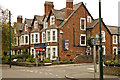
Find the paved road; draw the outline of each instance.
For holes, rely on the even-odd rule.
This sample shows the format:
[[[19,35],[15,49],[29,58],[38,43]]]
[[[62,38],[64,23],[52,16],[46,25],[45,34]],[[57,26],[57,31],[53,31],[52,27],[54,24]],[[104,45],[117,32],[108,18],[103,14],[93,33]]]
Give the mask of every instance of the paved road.
[[[94,78],[94,70],[93,66],[94,68],[93,64],[89,63],[85,63],[81,64],[75,64],[59,65],[46,66],[38,67],[26,67],[16,66],[12,66],[11,70],[9,67],[9,65],[2,65],[2,77],[5,78],[63,78],[67,77],[72,78]],[[104,75],[104,78],[118,78],[118,76],[112,76]],[[99,76],[99,73],[96,74],[98,79]]]

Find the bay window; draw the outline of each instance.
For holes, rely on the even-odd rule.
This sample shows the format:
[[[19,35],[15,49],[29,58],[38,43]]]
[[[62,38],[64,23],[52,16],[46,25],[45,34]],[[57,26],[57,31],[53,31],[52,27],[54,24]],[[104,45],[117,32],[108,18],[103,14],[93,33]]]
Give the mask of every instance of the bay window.
[[[45,32],[42,32],[42,43],[45,43]]]

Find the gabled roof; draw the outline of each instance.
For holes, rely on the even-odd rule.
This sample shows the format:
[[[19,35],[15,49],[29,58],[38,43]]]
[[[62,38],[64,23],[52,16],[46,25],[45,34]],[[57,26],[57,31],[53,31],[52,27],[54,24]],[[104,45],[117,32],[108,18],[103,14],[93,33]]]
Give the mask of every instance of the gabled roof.
[[[28,27],[32,27],[31,26],[33,19],[25,19],[26,23]]]
[[[39,24],[43,24],[43,20],[44,16],[35,15],[36,18]]]
[[[16,30],[19,30],[17,31],[22,30],[23,30],[24,24],[25,23],[17,23],[13,25],[16,26]]]
[[[64,20],[65,18],[65,12],[58,10],[52,10],[54,15],[56,18],[56,19],[60,20]]]
[[[109,30],[111,34],[118,34],[118,27],[116,26],[111,26],[107,25],[107,27]]]
[[[90,23],[87,27],[89,30],[89,28],[93,28],[98,24],[99,20],[100,19],[96,19]]]
[[[91,22],[92,23],[88,25],[87,28],[88,29],[92,29],[99,23],[99,19],[95,19],[95,20]],[[107,30],[110,35],[112,34],[108,27],[107,27],[103,21],[104,20],[101,21]]]
[[[64,24],[68,21],[77,10],[83,3],[84,2],[80,2],[80,3],[74,5],[73,8],[74,10],[67,19],[66,19],[57,27],[62,28]],[[64,9],[61,10],[64,11]]]

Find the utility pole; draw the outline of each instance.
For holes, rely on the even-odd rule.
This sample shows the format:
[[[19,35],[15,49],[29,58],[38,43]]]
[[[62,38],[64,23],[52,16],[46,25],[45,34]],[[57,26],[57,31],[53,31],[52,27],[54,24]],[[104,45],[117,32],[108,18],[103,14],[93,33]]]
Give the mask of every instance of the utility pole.
[[[9,28],[10,32],[9,30],[10,42],[10,60],[9,58],[10,62],[10,69],[11,67],[11,12],[9,10]]]
[[[100,40],[100,52],[99,50],[100,54],[99,53],[100,57],[100,64],[99,62],[100,70],[99,68],[100,74],[100,80],[103,80],[103,62],[102,55],[103,57],[102,50],[102,41],[101,28],[101,0],[99,0],[99,34],[100,38],[99,36]]]

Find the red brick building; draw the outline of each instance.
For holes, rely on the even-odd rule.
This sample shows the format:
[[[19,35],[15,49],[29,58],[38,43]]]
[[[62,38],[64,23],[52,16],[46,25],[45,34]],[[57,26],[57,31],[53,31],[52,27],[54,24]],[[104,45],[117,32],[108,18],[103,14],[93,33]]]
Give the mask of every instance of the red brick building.
[[[15,33],[17,34],[17,43],[16,47],[12,50],[12,54],[18,54],[18,52],[21,53],[23,49],[26,49],[26,53],[27,52],[34,55],[35,56],[37,52],[36,52],[37,50],[41,57],[42,58],[50,58],[50,60],[55,60],[59,57],[60,60],[65,60],[63,59],[72,60],[77,56],[80,55],[93,55],[93,49],[92,45],[88,44],[88,37],[94,36],[99,34],[99,20],[97,19],[93,19],[93,18],[88,10],[85,6],[83,2],[73,5],[73,0],[66,0],[66,7],[62,9],[58,10],[54,9],[54,6],[53,2],[48,2],[46,1],[44,5],[45,11],[44,9],[45,13],[43,16],[36,15],[35,14],[34,19],[25,19],[24,23],[22,23],[22,17],[18,17],[18,20],[16,26],[18,27],[15,29]],[[118,31],[118,27],[110,26],[105,25],[105,24],[102,19],[102,37],[103,55],[109,55],[118,54],[118,48],[119,42]],[[98,53],[99,47],[97,47],[97,55]]]

